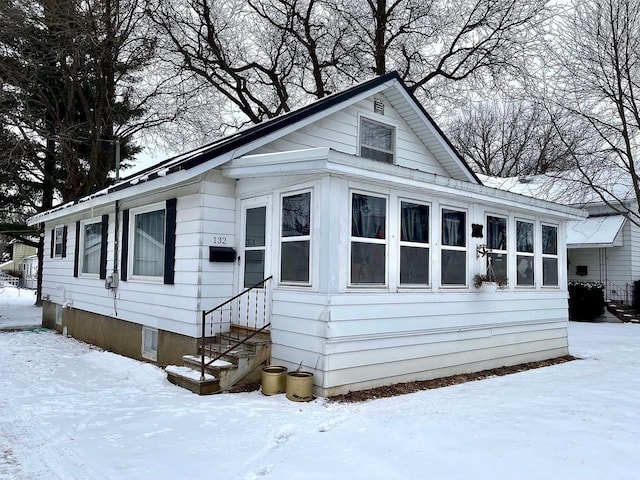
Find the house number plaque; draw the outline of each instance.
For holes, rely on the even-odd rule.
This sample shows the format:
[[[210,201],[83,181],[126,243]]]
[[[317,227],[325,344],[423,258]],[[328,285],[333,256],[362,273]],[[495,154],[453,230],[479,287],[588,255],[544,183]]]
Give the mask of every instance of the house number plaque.
[[[216,235],[214,236],[213,237],[212,244],[215,245],[227,245],[229,244],[228,239],[228,237],[223,235]]]

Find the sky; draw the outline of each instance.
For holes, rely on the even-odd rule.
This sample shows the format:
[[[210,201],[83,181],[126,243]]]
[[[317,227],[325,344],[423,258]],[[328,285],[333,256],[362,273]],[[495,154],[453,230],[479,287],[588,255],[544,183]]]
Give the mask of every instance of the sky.
[[[33,306],[33,293],[0,286],[0,340],[0,478],[4,480],[154,479],[342,479],[408,479],[541,480],[638,479],[640,474],[640,325],[616,323],[569,323],[570,352],[580,360],[506,376],[394,397],[349,404],[335,403],[319,398],[307,403],[289,402],[284,394],[268,396],[255,392],[200,397],[167,382],[165,373],[157,366],[128,359],[38,327],[40,309]],[[26,330],[6,331],[21,326]]]

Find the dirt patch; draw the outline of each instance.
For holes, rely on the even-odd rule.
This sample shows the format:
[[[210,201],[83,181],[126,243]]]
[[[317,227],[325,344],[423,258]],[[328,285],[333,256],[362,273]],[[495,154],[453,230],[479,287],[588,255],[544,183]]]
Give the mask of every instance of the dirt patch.
[[[502,376],[548,366],[565,363],[579,358],[568,355],[547,360],[527,363],[485,370],[473,373],[456,375],[447,377],[429,380],[404,383],[358,391],[350,392],[346,394],[330,397],[328,401],[345,403],[360,402],[380,398],[384,398],[411,393],[419,391],[444,387],[498,376]]]

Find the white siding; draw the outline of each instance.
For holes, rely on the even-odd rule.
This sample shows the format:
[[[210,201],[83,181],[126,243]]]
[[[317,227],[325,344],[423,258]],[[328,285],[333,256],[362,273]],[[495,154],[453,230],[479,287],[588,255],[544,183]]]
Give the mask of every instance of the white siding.
[[[353,155],[359,155],[358,132],[360,115],[388,124],[396,128],[396,161],[398,165],[441,175],[447,175],[445,170],[397,112],[385,101],[385,115],[380,115],[373,113],[373,96],[344,109],[256,150],[251,153],[268,153],[319,147],[329,147],[338,151]],[[381,93],[379,97],[384,98]]]
[[[273,295],[272,340],[272,362],[296,369],[301,361],[304,369],[315,372],[316,393],[324,395],[418,379],[425,379],[566,355],[568,351],[566,326],[567,318],[566,292],[513,292],[501,291],[494,294],[471,293],[415,294],[346,294],[326,296],[276,290]]]

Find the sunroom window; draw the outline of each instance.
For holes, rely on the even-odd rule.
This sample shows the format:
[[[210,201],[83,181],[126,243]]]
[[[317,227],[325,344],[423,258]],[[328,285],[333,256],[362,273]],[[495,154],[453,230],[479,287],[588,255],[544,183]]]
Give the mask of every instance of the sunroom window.
[[[310,233],[311,217],[311,191],[299,194],[284,196],[282,200],[281,265],[281,282],[287,282],[308,284],[310,276],[310,243],[311,237]]]
[[[387,163],[394,163],[395,137],[395,128],[379,122],[365,118],[361,118],[360,123],[360,155],[363,157]]]
[[[134,238],[133,261],[133,275],[155,277],[163,276],[164,272],[165,226],[165,209],[157,210],[134,214]]]
[[[444,286],[462,286],[466,285],[466,274],[467,270],[466,251],[466,212],[444,208],[442,211],[442,221],[441,225],[442,231],[441,264],[441,284]]]
[[[400,248],[400,285],[429,285],[429,280],[430,249],[429,238],[429,207],[426,205],[402,201],[400,211],[401,223]]]
[[[487,216],[487,247],[492,251],[487,256],[487,269],[490,261],[493,272],[496,276],[506,278],[507,276],[507,219],[503,217],[491,216]]]
[[[351,244],[351,265],[350,284],[355,285],[386,285],[386,199],[364,194],[354,193],[352,197]]]
[[[518,286],[534,286],[534,226],[533,222],[521,221],[516,221],[516,273]]]
[[[543,286],[558,286],[558,259],[557,236],[557,227],[549,225],[542,225],[542,250]]]

